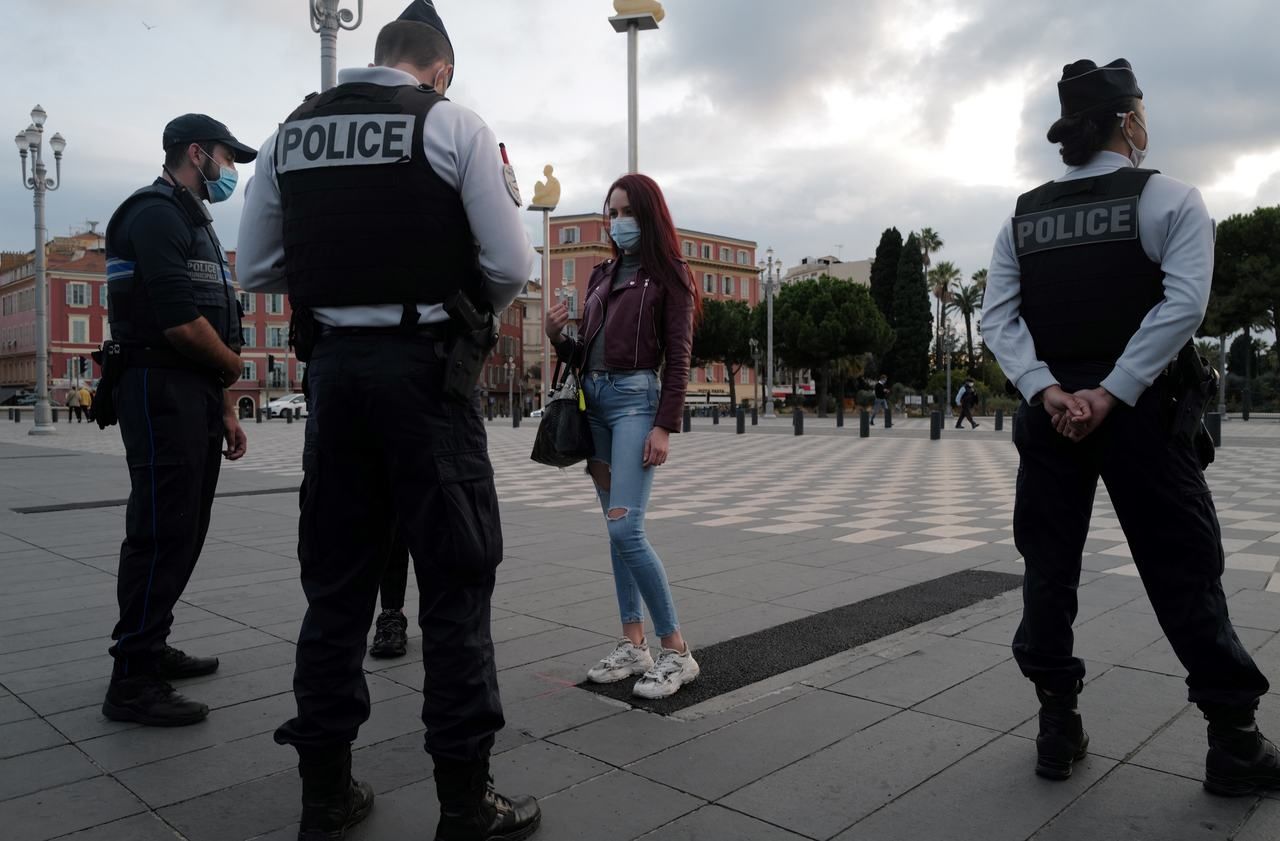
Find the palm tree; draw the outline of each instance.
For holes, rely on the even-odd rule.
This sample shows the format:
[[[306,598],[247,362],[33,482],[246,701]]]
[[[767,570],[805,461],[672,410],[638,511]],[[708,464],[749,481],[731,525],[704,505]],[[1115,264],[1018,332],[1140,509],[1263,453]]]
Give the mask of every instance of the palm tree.
[[[984,294],[987,284],[988,270],[986,267],[974,272],[971,278],[977,288]]]
[[[976,283],[958,286],[954,298],[955,306],[964,318],[966,333],[967,358],[970,375],[977,376],[977,370],[973,340],[972,321],[974,314],[980,310],[982,302],[982,291]]]
[[[960,278],[960,271],[951,261],[943,261],[934,266],[928,273],[932,293],[938,301],[937,362],[941,367],[943,355],[943,337],[946,332],[945,328],[947,315],[953,297],[952,286]]]

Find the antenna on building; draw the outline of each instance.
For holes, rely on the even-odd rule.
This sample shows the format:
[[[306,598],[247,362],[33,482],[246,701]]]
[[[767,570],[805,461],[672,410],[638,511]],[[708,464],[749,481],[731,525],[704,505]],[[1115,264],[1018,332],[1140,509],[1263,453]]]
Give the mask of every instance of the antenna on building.
[[[837,250],[837,261],[842,263],[842,250],[844,246],[843,244],[837,244],[833,247]]]
[[[98,220],[86,220],[85,224],[89,226],[88,233],[96,233],[96,226],[101,222]]]

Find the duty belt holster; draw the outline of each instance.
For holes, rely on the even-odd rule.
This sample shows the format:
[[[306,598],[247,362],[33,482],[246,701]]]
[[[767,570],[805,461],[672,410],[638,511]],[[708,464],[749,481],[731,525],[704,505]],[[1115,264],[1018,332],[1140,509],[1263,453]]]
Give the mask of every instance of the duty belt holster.
[[[457,292],[442,305],[450,318],[450,325],[454,334],[448,345],[444,378],[444,394],[448,398],[467,405],[471,405],[475,389],[483,372],[485,361],[496,346],[499,338],[492,309],[487,307],[483,313],[465,293]]]
[[[1169,372],[1173,419],[1171,433],[1175,445],[1194,448],[1203,470],[1215,460],[1215,450],[1212,438],[1203,424],[1203,417],[1219,385],[1219,374],[1197,351],[1192,342],[1188,342],[1179,353]]]
[[[125,367],[123,348],[118,342],[108,340],[104,342],[99,350],[92,352],[91,356],[102,372],[94,402],[94,419],[102,430],[118,422],[117,409],[114,400],[114,392]]]

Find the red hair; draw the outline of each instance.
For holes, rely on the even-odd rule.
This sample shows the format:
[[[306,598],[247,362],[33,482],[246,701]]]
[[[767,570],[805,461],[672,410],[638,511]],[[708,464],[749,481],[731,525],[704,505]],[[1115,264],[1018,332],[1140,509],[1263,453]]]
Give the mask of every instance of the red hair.
[[[658,282],[665,284],[668,290],[681,290],[693,297],[694,324],[700,321],[702,313],[702,298],[700,290],[680,252],[678,236],[667,204],[660,188],[653,179],[645,175],[632,173],[618,178],[606,191],[604,211],[605,225],[609,224],[609,199],[614,191],[620,189],[626,192],[631,209],[640,229],[640,256],[642,264]],[[620,250],[610,237],[614,259],[620,258]]]

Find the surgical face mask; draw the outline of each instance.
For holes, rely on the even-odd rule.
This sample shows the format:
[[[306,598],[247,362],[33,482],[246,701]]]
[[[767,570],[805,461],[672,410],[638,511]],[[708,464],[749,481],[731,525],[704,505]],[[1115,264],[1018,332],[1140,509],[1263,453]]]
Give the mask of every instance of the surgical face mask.
[[[210,203],[217,203],[229,199],[233,194],[238,182],[238,174],[234,169],[218,164],[220,172],[219,177],[215,180],[211,180],[205,176],[202,166],[198,171],[205,183]],[[201,149],[205,157],[216,164],[219,163]]]
[[[611,222],[611,236],[620,249],[626,252],[635,252],[640,242],[641,234],[638,222],[634,217],[616,217]]]
[[[1148,135],[1148,140],[1147,147],[1139,149],[1134,142],[1127,131],[1122,127],[1122,132],[1131,150],[1129,157],[1134,167],[1141,167],[1149,148],[1149,136],[1146,125],[1138,118],[1136,113],[1134,113],[1134,120]],[[1128,117],[1128,113],[1118,113],[1117,116],[1124,120]]]
[[[446,96],[448,90],[451,86],[452,74],[444,70],[437,73],[432,86],[433,89],[442,96]],[[443,86],[441,83],[441,74],[444,73]]]

